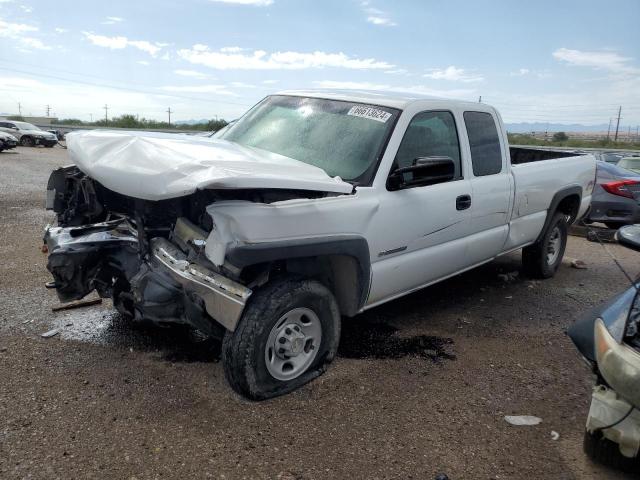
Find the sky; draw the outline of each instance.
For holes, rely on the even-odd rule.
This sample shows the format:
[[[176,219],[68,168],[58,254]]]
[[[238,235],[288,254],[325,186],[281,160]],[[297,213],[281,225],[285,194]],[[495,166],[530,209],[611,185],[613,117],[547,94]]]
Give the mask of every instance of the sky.
[[[640,125],[640,0],[553,0],[524,1],[502,0],[165,0],[56,1],[0,0],[0,112],[24,115],[45,115],[48,104],[51,116],[89,120],[104,117],[106,104],[108,117],[129,113],[165,121],[170,107],[172,121],[209,118],[235,119],[266,95],[285,89],[326,88],[385,90],[478,101],[496,105],[507,122],[535,122],[607,124],[622,105],[622,127]]]

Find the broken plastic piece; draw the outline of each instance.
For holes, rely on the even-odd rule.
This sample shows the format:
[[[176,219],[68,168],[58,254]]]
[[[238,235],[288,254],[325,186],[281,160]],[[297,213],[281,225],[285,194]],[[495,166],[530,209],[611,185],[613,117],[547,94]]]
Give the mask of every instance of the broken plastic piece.
[[[50,330],[41,334],[41,337],[46,338],[50,338],[60,333],[60,329],[59,328],[55,328],[55,329]]]
[[[503,418],[510,424],[517,426],[533,426],[542,423],[542,419],[538,417],[534,416],[525,415],[519,416],[510,416],[508,415]]]

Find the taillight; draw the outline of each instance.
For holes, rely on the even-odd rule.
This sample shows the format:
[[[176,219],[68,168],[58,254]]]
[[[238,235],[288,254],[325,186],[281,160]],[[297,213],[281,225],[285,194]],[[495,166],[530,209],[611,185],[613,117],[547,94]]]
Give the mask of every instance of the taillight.
[[[611,194],[625,197],[630,198],[634,198],[634,193],[640,193],[640,182],[632,180],[623,180],[621,181],[617,181],[605,183],[601,185],[604,190]]]

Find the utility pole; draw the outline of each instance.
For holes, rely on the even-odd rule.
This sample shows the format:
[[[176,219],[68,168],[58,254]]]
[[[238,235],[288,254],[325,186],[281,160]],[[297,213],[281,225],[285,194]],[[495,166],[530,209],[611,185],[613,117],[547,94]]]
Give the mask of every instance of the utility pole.
[[[171,125],[171,114],[172,112],[170,106],[166,112],[168,113],[168,123],[170,127]],[[175,113],[174,111],[173,113]]]
[[[618,137],[619,127],[621,116],[621,107],[620,105],[617,119],[616,130],[615,134],[614,141],[617,141]]]
[[[109,108],[107,104],[105,104],[103,108],[105,111],[105,124],[109,123],[108,122],[108,110]]]
[[[90,115],[90,122],[93,123],[93,117],[92,113],[88,114]]]
[[[48,103],[46,106],[46,117],[49,117],[50,115],[50,106]]]
[[[609,123],[607,135],[607,141],[609,141],[610,137],[610,132],[611,128],[612,118],[610,118]]]
[[[480,94],[478,101],[478,103],[482,103],[482,97]]]
[[[627,141],[631,142],[631,126],[628,127],[628,132]]]
[[[22,116],[21,109],[21,104],[19,101],[18,104],[19,116]]]

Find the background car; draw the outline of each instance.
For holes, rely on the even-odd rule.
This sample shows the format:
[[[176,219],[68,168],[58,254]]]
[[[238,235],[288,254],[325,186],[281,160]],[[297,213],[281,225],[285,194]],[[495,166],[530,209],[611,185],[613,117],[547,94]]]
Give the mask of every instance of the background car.
[[[594,154],[597,160],[613,164],[617,164],[620,159],[625,155],[618,152],[601,152]]]
[[[30,147],[40,145],[50,148],[57,144],[58,140],[55,134],[42,130],[38,127],[29,123],[19,121],[7,120],[0,120],[0,131],[11,134],[18,139],[20,145]]]
[[[620,159],[616,165],[621,168],[635,172],[640,174],[640,156],[628,156]]]
[[[626,224],[640,223],[640,174],[606,162],[597,162],[596,184],[592,196],[591,210],[588,215],[587,222],[603,222],[607,227],[616,229]],[[640,163],[640,157],[635,159]]]
[[[19,141],[13,135],[0,131],[0,151],[11,149],[16,147]]]

